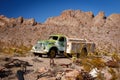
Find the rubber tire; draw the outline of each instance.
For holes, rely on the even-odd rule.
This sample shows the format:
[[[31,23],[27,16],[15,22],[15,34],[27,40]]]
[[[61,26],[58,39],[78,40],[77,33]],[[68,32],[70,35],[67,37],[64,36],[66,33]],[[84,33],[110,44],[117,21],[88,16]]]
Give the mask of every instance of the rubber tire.
[[[85,48],[84,48],[81,50],[80,57],[84,57],[88,55],[87,49]]]
[[[55,58],[57,53],[57,50],[53,49],[51,49],[48,54],[48,57],[51,58]]]

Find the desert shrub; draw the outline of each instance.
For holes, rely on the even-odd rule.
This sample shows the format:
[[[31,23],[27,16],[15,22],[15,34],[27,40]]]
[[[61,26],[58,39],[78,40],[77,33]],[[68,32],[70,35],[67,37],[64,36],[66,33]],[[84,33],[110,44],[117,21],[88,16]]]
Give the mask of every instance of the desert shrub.
[[[14,48],[3,48],[2,51],[3,53],[10,54],[14,53]]]
[[[90,62],[93,66],[98,68],[103,67],[105,67],[105,63],[103,59],[101,58],[95,58],[91,59],[91,62]]]
[[[86,58],[82,58],[84,59],[81,59],[81,65],[84,67],[85,71],[89,71],[88,72],[92,70],[93,67],[91,63],[90,59]]]
[[[118,54],[114,52],[113,54],[112,52],[111,58],[115,61],[120,62],[120,55],[118,55]]]
[[[111,80],[118,80],[118,75],[114,69],[113,68],[109,68],[108,71],[112,76]]]
[[[98,72],[97,76],[97,80],[106,80],[103,73],[100,72],[102,71]]]
[[[31,46],[29,47],[27,47],[22,45],[18,47],[6,47],[1,49],[1,52],[8,54],[12,54],[16,53],[21,55],[25,55],[27,52],[31,50]]]
[[[96,49],[94,54],[98,56],[107,56],[111,53],[107,52],[109,51],[103,50]]]
[[[85,70],[89,72],[90,71],[94,68],[104,68],[105,66],[105,62],[102,58],[92,57],[94,58],[85,57],[87,58],[82,58],[81,61],[81,65],[83,66]]]

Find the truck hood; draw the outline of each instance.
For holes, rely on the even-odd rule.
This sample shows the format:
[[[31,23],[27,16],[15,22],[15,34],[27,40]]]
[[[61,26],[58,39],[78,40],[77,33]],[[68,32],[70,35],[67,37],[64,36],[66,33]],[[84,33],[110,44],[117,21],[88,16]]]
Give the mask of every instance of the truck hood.
[[[55,45],[56,41],[54,40],[41,40],[37,41],[37,43],[33,46],[32,50],[34,51],[35,50],[41,51],[39,50],[49,50],[50,47],[54,45]]]
[[[57,41],[53,40],[41,40],[36,43],[38,43],[49,44],[53,44]]]

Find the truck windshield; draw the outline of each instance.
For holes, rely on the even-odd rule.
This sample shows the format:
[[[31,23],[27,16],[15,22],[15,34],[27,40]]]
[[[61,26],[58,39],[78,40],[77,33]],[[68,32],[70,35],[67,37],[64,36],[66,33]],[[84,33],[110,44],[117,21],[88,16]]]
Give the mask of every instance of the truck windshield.
[[[59,38],[56,36],[50,36],[50,38],[48,39],[56,40]]]

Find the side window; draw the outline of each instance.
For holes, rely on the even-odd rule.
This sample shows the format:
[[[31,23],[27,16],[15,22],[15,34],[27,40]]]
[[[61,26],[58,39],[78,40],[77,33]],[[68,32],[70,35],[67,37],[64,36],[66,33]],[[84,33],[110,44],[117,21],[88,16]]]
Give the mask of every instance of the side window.
[[[59,41],[62,42],[64,42],[65,38],[64,40],[64,37],[60,37]]]
[[[57,36],[53,36],[53,40],[57,40],[59,38]]]

